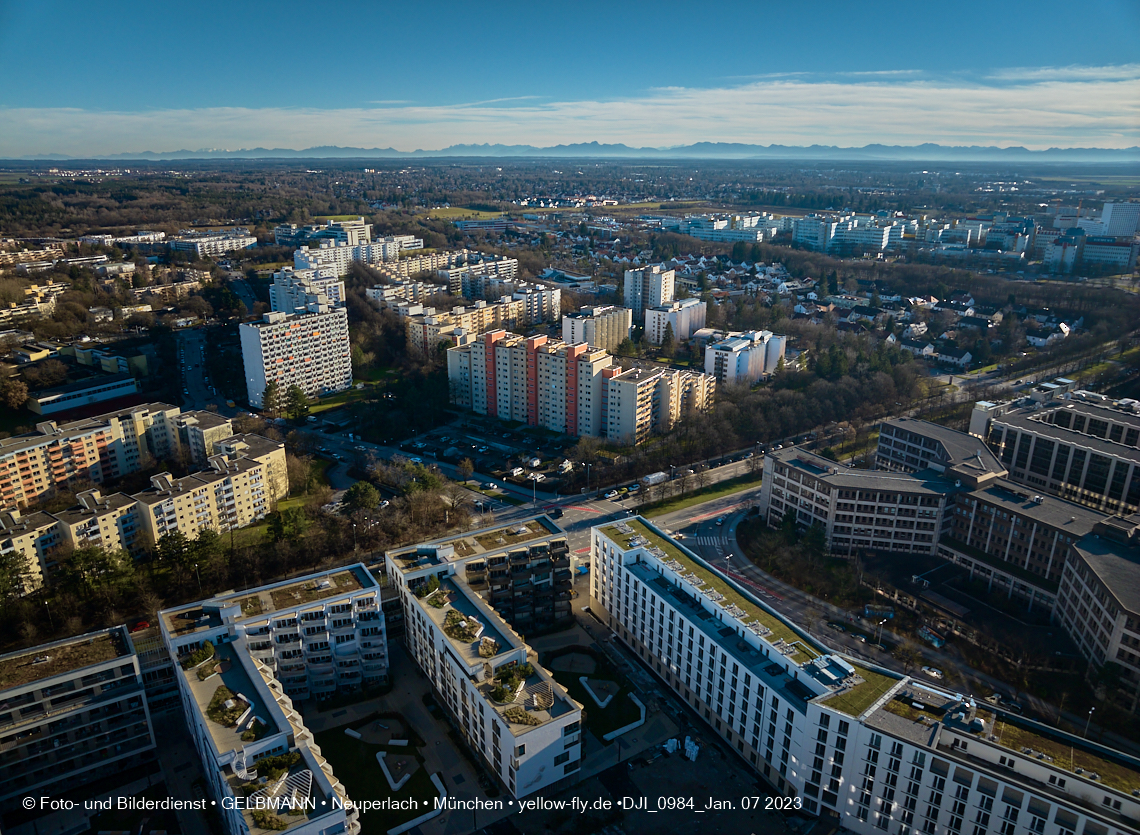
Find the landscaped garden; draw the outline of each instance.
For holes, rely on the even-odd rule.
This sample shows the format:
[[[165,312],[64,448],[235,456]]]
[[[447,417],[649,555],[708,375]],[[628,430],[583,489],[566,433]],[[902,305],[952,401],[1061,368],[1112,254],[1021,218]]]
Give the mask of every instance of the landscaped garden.
[[[583,708],[585,727],[604,744],[609,745],[612,741],[603,740],[604,735],[639,720],[642,712],[628,696],[634,689],[603,653],[584,647],[569,647],[544,655],[541,663]],[[610,682],[618,688],[605,708],[601,708],[579,680],[584,675],[588,681]]]

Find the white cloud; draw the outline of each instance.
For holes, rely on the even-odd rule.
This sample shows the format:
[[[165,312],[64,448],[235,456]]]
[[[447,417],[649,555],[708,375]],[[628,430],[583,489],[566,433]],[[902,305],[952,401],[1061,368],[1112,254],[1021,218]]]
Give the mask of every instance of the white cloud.
[[[38,153],[99,154],[127,151],[263,147],[302,148],[320,145],[437,149],[462,142],[547,145],[592,141],[663,147],[703,141],[804,145],[918,144],[923,143],[1117,148],[1140,144],[1140,64],[1122,67],[1009,69],[982,81],[913,79],[893,80],[886,76],[844,81],[773,77],[715,89],[665,88],[618,100],[545,101],[534,98],[495,99],[445,106],[392,102],[380,107],[340,109],[294,108],[216,108],[119,112],[43,108],[0,110],[0,156],[12,157]]]

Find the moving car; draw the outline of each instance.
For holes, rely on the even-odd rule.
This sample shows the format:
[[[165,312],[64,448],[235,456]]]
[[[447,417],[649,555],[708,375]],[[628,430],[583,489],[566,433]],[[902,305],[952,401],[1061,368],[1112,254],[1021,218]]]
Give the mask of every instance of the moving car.
[[[717,518],[715,524],[718,526],[722,526],[726,519],[725,515]]]
[[[922,666],[922,672],[928,676],[935,679],[941,680],[944,676],[941,670],[927,666]]]

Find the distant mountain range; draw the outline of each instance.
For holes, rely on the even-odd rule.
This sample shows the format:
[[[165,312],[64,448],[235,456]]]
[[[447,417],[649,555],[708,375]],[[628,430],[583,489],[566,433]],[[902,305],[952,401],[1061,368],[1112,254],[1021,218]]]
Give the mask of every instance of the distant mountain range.
[[[872,144],[861,147],[762,145],[735,143],[703,142],[666,148],[630,147],[626,145],[591,142],[539,147],[529,145],[475,144],[454,145],[440,150],[419,150],[404,152],[389,148],[369,148],[322,146],[303,149],[261,148],[230,150],[209,149],[162,152],[148,151],[112,154],[94,157],[76,157],[54,154],[24,156],[22,160],[66,161],[84,159],[143,161],[215,159],[395,159],[460,157],[475,158],[595,158],[600,159],[691,158],[714,159],[771,159],[941,161],[1046,162],[1140,162],[1140,146],[1121,149],[1085,148],[1052,148],[1037,151],[1019,147],[1000,148],[995,146],[950,146],[928,143],[911,146]]]

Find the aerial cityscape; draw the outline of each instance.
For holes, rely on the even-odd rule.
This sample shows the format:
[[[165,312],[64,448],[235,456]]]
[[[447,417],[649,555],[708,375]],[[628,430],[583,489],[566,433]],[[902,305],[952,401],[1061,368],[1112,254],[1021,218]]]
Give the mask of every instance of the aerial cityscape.
[[[1140,835],[1140,62],[1140,8],[1126,0],[1012,2],[995,11],[732,4],[706,10],[644,4],[323,7],[286,3],[221,8],[55,2],[0,12],[0,161],[0,831],[7,835],[685,835],[703,827],[730,835]]]

